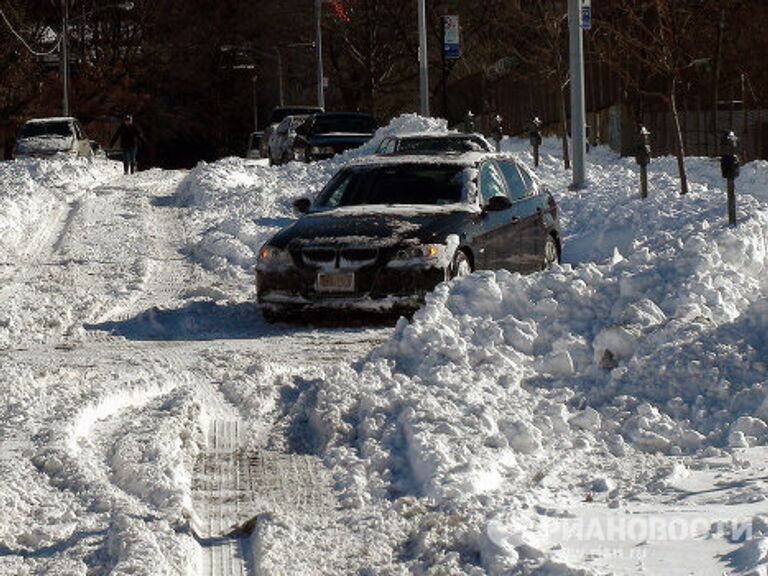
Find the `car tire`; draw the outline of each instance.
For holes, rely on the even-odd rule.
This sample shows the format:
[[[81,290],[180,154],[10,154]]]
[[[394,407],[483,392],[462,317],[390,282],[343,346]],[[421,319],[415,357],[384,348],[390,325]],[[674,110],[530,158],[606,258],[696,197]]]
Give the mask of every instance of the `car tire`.
[[[449,278],[451,279],[464,277],[469,275],[472,271],[471,263],[466,253],[462,250],[457,250],[452,260],[449,273]]]
[[[544,247],[544,252],[543,256],[542,269],[546,270],[550,268],[554,265],[560,263],[559,248],[556,239],[551,235],[547,235]]]
[[[276,310],[263,308],[261,310],[262,316],[264,320],[267,324],[274,324],[280,321],[281,318],[279,312],[275,311]]]

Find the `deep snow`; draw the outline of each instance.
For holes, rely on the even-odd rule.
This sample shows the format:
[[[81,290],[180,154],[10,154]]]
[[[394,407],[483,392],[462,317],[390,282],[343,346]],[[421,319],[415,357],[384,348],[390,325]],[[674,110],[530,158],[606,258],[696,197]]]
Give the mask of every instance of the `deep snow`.
[[[685,574],[766,574],[768,563],[767,471],[768,417],[768,162],[751,162],[738,181],[739,227],[727,228],[725,195],[715,160],[688,158],[690,194],[678,196],[673,158],[656,159],[650,167],[651,196],[639,199],[637,166],[601,147],[591,151],[589,188],[571,193],[553,141],[545,142],[539,174],[558,198],[565,237],[562,266],[528,276],[486,271],[439,287],[412,321],[401,320],[395,329],[266,327],[253,303],[253,267],[259,246],[292,218],[291,201],[319,190],[344,161],[369,154],[386,134],[443,130],[442,122],[410,116],[396,120],[364,148],[326,162],[272,167],[232,157],[185,172],[150,171],[123,178],[116,163],[56,159],[0,163],[0,503],[0,573],[225,573],[226,552],[205,539],[254,516],[255,520],[232,549],[232,568],[258,573]],[[253,491],[226,493],[241,474],[257,479]],[[505,140],[504,149],[530,162],[525,141]],[[241,430],[223,441],[210,430]]]

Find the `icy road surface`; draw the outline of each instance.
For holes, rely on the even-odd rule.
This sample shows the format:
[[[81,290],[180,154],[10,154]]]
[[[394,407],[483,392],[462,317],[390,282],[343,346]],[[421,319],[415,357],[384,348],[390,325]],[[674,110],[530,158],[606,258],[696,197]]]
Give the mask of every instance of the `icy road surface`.
[[[2,267],[3,328],[0,355],[4,399],[0,424],[0,495],[4,518],[0,525],[0,573],[87,573],[245,573],[279,555],[280,568],[295,574],[317,562],[340,569],[366,561],[365,526],[345,518],[334,497],[333,481],[318,458],[308,453],[313,439],[299,425],[281,426],[284,414],[292,408],[302,382],[316,377],[319,370],[357,359],[390,335],[391,328],[358,329],[269,327],[251,300],[218,304],[197,300],[194,295],[239,291],[186,256],[188,210],[175,205],[175,195],[184,173],[151,171],[132,177],[102,174],[102,181],[66,193],[50,190],[59,200],[39,215],[16,253],[9,249]],[[271,538],[269,533],[284,530],[281,513],[309,534],[314,544],[297,553],[290,537]],[[262,535],[254,552],[248,544],[254,531]]]

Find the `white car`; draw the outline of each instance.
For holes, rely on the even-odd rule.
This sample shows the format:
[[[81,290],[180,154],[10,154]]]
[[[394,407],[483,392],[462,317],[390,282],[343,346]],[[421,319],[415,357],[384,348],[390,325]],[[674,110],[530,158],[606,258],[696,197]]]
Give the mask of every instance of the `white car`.
[[[46,157],[61,153],[90,158],[94,155],[90,142],[79,122],[74,117],[55,117],[53,118],[33,119],[25,123],[16,141],[13,154],[15,158],[32,157]]]

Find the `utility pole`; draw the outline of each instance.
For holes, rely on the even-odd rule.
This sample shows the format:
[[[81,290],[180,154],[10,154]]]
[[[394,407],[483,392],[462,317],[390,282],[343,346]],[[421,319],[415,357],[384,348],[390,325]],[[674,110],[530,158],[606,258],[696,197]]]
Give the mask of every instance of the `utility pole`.
[[[584,75],[584,61],[582,23],[582,0],[569,0],[570,61],[571,116],[572,150],[573,157],[572,188],[580,188],[584,186],[587,178],[585,158],[586,154],[586,125]]]
[[[325,107],[324,84],[323,59],[322,38],[322,6],[323,0],[315,0],[316,37],[316,41],[317,79],[317,105],[324,109]]]
[[[258,131],[258,95],[257,86],[258,76],[254,73],[252,80],[252,89],[253,107],[253,111],[254,131]]]
[[[63,112],[63,116],[70,116],[69,91],[69,55],[68,46],[69,6],[69,0],[61,0],[62,10],[62,28],[61,51],[61,56],[62,60],[61,65],[63,84],[63,99],[62,104]]]
[[[418,0],[419,44],[420,86],[420,111],[422,116],[429,116],[429,91],[428,68],[427,34],[426,27],[426,11],[425,0]]]
[[[281,107],[284,106],[284,92],[283,73],[282,58],[280,48],[276,47],[275,49],[277,56],[278,77],[279,99],[279,104]]]

